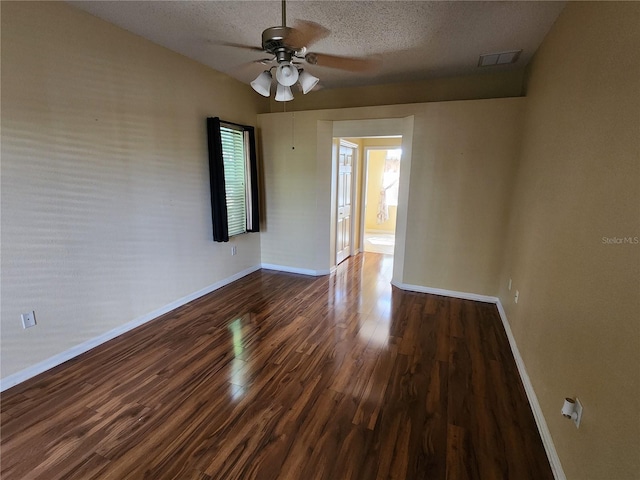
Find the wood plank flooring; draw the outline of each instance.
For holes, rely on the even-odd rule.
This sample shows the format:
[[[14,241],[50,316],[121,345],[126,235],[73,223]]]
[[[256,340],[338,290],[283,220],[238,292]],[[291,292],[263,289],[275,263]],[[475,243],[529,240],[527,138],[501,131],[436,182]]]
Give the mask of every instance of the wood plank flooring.
[[[553,477],[495,305],[400,291],[390,286],[391,257],[366,252],[344,262],[333,276],[314,278],[261,270],[103,345],[86,354],[3,393],[1,408],[1,479],[332,479],[482,479],[547,480]]]

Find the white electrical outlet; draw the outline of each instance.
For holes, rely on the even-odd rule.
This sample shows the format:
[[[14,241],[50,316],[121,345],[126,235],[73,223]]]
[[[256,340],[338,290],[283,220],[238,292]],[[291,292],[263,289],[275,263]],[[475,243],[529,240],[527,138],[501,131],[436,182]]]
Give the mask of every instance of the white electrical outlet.
[[[519,296],[519,292],[517,289],[515,295],[514,299],[516,304],[518,303]]]
[[[25,329],[32,327],[36,325],[35,313],[32,311],[30,312],[21,314],[21,318],[23,327]]]
[[[231,247],[231,254],[232,256],[236,255],[237,251],[237,249],[235,245]]]
[[[583,407],[581,403],[577,397],[576,396],[575,403],[574,411],[575,415],[572,418],[576,428],[579,428],[580,423],[583,411]]]
[[[512,287],[512,280],[510,277],[508,285],[508,290],[511,291]]]

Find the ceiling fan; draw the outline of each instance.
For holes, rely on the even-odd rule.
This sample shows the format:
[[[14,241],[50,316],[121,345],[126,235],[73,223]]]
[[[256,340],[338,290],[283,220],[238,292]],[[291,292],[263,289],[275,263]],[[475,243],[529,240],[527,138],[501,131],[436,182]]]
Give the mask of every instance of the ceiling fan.
[[[329,35],[330,31],[324,27],[314,22],[300,20],[295,22],[295,27],[286,26],[286,0],[282,0],[282,25],[268,28],[262,32],[262,47],[256,47],[232,43],[225,43],[225,45],[268,53],[272,56],[255,62],[265,64],[276,63],[260,74],[251,84],[254,90],[265,97],[269,97],[272,80],[271,70],[276,69],[277,88],[275,97],[275,101],[291,101],[293,97],[290,87],[299,82],[303,94],[309,93],[317,84],[319,79],[302,68],[303,63],[358,72],[370,71],[376,68],[380,62],[376,58],[348,57],[312,52],[308,52],[307,48],[312,44]]]

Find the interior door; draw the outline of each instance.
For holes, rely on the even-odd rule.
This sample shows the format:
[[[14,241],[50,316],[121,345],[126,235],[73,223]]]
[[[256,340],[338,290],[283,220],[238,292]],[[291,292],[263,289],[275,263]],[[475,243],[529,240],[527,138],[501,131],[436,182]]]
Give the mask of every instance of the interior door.
[[[336,196],[337,194],[336,237],[336,264],[340,263],[351,255],[352,209],[353,175],[353,167],[354,161],[357,157],[357,145],[341,140],[340,142],[338,160],[338,166],[337,170],[338,174]]]

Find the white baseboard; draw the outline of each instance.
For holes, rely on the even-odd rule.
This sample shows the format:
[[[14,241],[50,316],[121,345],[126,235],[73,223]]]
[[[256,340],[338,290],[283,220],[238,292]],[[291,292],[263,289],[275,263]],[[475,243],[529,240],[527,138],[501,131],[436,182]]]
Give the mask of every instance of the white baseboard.
[[[316,270],[294,267],[263,263],[261,264],[263,269],[279,271],[282,272],[300,274],[310,276],[321,276],[330,274],[332,272],[329,270]]]
[[[0,380],[0,391],[4,391],[37,375],[51,369],[104,343],[157,318],[177,308],[233,282],[260,269],[260,264],[244,270],[175,301],[107,332],[99,336],[84,342],[32,366],[6,377]]]
[[[457,298],[477,301],[485,303],[491,303],[495,304],[499,301],[497,297],[488,296],[476,294],[449,290],[402,283],[400,282],[392,281],[391,284],[402,290],[417,292]]]
[[[532,384],[526,370],[523,360],[521,356],[501,302],[498,298],[496,304],[506,333],[510,344],[513,355],[535,419],[553,473],[556,480],[567,480],[549,430]]]
[[[439,295],[496,304],[503,325],[514,357],[519,374],[521,379],[548,458],[555,480],[566,480],[566,476],[563,469],[549,430],[536,395],[532,384],[527,372],[505,313],[499,298],[495,297],[414,285],[392,281],[391,284],[403,290]]]

